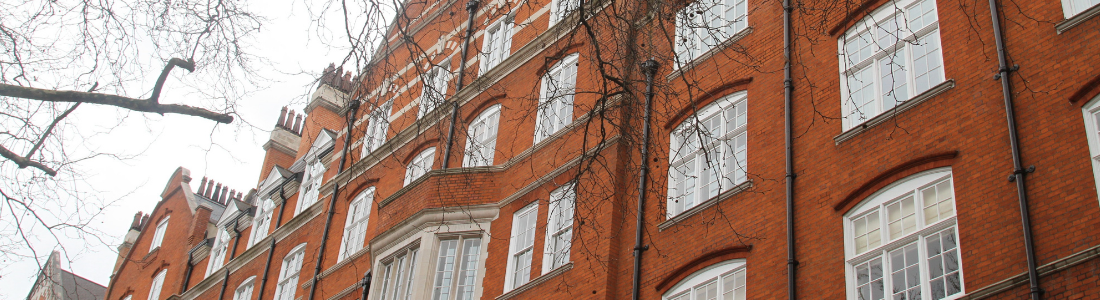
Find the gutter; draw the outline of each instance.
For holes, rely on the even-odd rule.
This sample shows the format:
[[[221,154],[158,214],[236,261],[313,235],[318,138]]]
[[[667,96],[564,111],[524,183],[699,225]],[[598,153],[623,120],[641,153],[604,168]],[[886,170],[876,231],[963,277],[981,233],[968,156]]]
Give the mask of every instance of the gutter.
[[[456,84],[456,93],[464,87],[464,79],[470,40],[474,33],[474,23],[477,9],[480,4],[478,0],[472,0],[465,5],[469,15],[464,43],[461,55],[460,67],[458,77]],[[452,113],[450,119],[450,125],[448,131],[447,141],[441,169],[447,169],[449,164],[456,127],[456,122],[459,109],[459,105],[458,101],[452,101]]]
[[[320,279],[321,266],[324,258],[324,253],[327,243],[332,221],[335,211],[335,205],[340,193],[340,184],[334,185],[334,191],[330,199],[325,225],[317,255],[315,270],[307,299],[312,300],[315,294],[317,285]],[[342,152],[337,174],[344,172],[350,147],[351,130],[353,127],[360,102],[357,100],[350,102],[348,110],[350,113],[346,120],[349,131],[345,136],[345,143]]]
[[[632,299],[637,300],[639,297],[640,283],[641,257],[643,251],[648,250],[648,246],[643,244],[644,207],[647,188],[647,182],[649,167],[648,163],[649,159],[648,151],[651,131],[650,128],[651,122],[652,100],[654,94],[653,87],[653,79],[656,72],[659,67],[659,63],[651,57],[641,64],[641,68],[646,77],[646,83],[643,131],[643,140],[640,152],[641,162],[639,173],[638,198],[636,233],[635,238],[636,242],[633,250],[634,262],[633,270]]]
[[[1007,63],[1005,46],[1001,29],[997,0],[989,0],[990,10],[994,32],[999,65],[998,74],[993,77],[1000,80],[1006,112],[1006,117],[1014,170],[1008,181],[1016,183],[1021,216],[1021,222],[1024,238],[1024,242],[1028,271],[1028,277],[1030,288],[1030,300],[1041,300],[1043,291],[1039,285],[1039,276],[1037,270],[1030,221],[1025,180],[1027,174],[1034,172],[1034,166],[1024,169],[1022,165],[1011,92],[1011,87],[1009,79],[1010,72],[1018,70],[1018,65],[1009,67]]]

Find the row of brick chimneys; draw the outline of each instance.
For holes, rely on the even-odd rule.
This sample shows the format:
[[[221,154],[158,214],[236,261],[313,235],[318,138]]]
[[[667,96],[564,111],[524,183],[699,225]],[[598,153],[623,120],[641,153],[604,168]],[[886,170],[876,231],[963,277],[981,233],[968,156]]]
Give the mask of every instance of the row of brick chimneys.
[[[150,216],[139,211],[140,212],[136,213],[132,222],[130,229],[140,231],[144,228]]]
[[[235,190],[230,190],[227,185],[223,186],[221,183],[217,183],[213,180],[209,180],[205,176],[200,183],[198,190],[195,194],[205,197],[221,204],[226,205],[229,200],[240,200],[243,198],[243,194]]]
[[[332,62],[324,71],[321,78],[321,83],[329,85],[346,93],[351,91],[353,87],[352,75],[350,71],[343,71],[342,66],[337,68]]]
[[[288,108],[284,106],[281,110],[279,118],[277,122],[276,127],[285,129],[290,132],[300,136],[301,134],[301,125],[304,114],[297,114],[292,110],[288,110]]]

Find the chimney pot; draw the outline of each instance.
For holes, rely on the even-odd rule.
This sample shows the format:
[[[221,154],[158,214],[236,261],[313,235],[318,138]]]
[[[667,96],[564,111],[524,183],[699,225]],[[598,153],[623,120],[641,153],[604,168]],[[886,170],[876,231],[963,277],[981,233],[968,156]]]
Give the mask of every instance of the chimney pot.
[[[208,178],[204,176],[202,179],[198,188],[197,194],[202,195],[204,194],[205,190],[205,186],[208,180]]]
[[[294,112],[296,111],[290,110],[288,114],[284,124],[283,125],[285,129],[292,130],[293,128],[292,123],[294,118],[295,118],[296,113]]]
[[[207,197],[209,198],[216,201],[220,197],[222,188],[222,184],[220,183],[218,183],[214,189],[212,197]]]
[[[276,126],[284,126],[285,121],[288,108],[284,106],[282,109],[281,109],[279,118],[278,118]]]
[[[303,116],[300,115],[296,116],[294,122],[293,129],[292,131],[298,134],[301,134],[301,125],[302,117]]]

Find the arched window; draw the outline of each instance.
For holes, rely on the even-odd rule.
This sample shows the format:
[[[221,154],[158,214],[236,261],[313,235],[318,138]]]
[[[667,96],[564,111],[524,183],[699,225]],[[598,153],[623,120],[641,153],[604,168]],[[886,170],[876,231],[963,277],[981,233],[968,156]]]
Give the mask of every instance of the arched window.
[[[148,297],[148,300],[159,300],[162,290],[167,270],[168,269],[163,269],[155,275],[153,279]]]
[[[253,276],[248,278],[235,290],[233,300],[251,300],[255,284],[255,276]]]
[[[741,300],[746,299],[746,263],[744,259],[734,259],[721,262],[700,270],[686,277],[670,289],[661,297],[665,300],[703,300],[718,299]]]
[[[571,124],[573,120],[573,104],[576,91],[577,67],[579,55],[575,53],[563,58],[546,72],[542,78],[534,143],[538,143]]]
[[[342,243],[338,260],[342,261],[346,258],[360,251],[364,247],[367,224],[372,207],[375,187],[370,187],[359,194],[349,205]]]
[[[500,109],[501,105],[497,104],[490,107],[484,111],[469,125],[464,162],[462,167],[492,166],[494,161],[495,148],[499,124]]]
[[[718,47],[747,28],[747,0],[697,0],[683,8],[676,14],[676,40],[675,44],[677,60],[681,63],[689,63]],[[678,63],[673,67],[679,67]]]
[[[699,110],[680,124],[670,135],[670,159],[668,197],[668,216],[672,217],[711,199],[716,199],[721,193],[729,190],[747,180],[746,162],[747,158],[747,93],[743,91],[726,96]]]
[[[938,169],[917,174],[898,181],[870,196],[846,214],[844,219],[848,299],[941,299],[958,297],[964,293],[952,177],[950,169]]]
[[[431,67],[431,69],[425,72],[422,77],[423,87],[417,119],[423,118],[424,116],[433,111],[441,104],[445,101],[449,91],[449,83],[453,76],[450,70],[451,60],[447,59]]]
[[[434,159],[435,147],[429,147],[418,154],[411,160],[407,168],[404,183],[404,185],[408,185],[410,182],[414,181],[427,173],[433,167]]]
[[[935,0],[896,0],[884,4],[849,29],[839,40],[840,70],[843,81],[841,85],[844,118],[843,129],[848,130],[892,109],[904,102],[927,91],[945,81],[937,12]]]
[[[1096,184],[1098,193],[1100,193],[1100,97],[1097,97],[1085,105],[1082,110],[1083,112],[1086,131],[1086,137],[1089,147],[1091,159],[1091,163],[1094,176],[1094,181]]]
[[[285,257],[283,261],[274,300],[291,300],[295,299],[295,294],[298,287],[298,281],[304,258],[304,252],[306,244],[302,243],[290,251]]]

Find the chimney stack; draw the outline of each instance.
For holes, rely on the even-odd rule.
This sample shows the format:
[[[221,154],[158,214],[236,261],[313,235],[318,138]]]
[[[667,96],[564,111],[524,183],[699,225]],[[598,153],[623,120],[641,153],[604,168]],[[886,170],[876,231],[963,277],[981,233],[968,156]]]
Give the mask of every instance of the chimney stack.
[[[287,113],[288,110],[286,106],[285,106],[281,108],[280,115],[277,122],[277,126],[283,126],[285,122]]]
[[[204,194],[205,190],[205,186],[208,180],[208,178],[207,177],[203,177],[198,188],[197,194],[202,195]]]
[[[295,116],[295,118],[292,131],[299,135],[300,135],[302,115],[297,115],[299,116]]]

